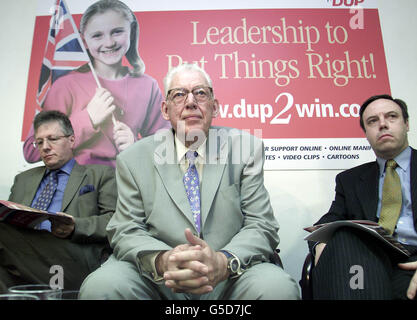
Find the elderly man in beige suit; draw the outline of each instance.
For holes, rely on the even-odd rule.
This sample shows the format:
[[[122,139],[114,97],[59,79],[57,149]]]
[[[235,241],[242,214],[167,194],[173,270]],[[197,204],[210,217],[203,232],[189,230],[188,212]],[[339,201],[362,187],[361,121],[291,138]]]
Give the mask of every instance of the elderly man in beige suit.
[[[104,265],[89,276],[84,282],[81,289],[81,299],[298,299],[299,293],[295,281],[280,267],[270,261],[279,242],[278,228],[263,181],[263,144],[259,139],[235,129],[211,127],[212,118],[217,116],[219,105],[214,96],[210,78],[205,71],[195,65],[187,64],[172,69],[165,79],[166,98],[161,107],[164,118],[170,121],[173,129],[164,131],[141,140],[118,156],[116,170],[118,189],[118,202],[116,211],[106,228],[114,253]]]

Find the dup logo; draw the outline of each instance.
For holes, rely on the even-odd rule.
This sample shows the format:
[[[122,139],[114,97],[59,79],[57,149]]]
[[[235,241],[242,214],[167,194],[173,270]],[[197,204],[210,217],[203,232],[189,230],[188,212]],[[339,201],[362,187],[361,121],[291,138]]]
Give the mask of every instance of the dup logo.
[[[366,0],[327,0],[327,2],[331,2],[334,7],[338,6],[342,6],[343,5],[347,7],[357,6],[365,1]]]
[[[364,15],[363,8],[359,6],[360,4],[365,2],[365,0],[327,0],[327,2],[331,4],[334,7],[344,6],[350,8],[350,13],[354,15],[350,18],[349,25],[351,29],[364,29]]]

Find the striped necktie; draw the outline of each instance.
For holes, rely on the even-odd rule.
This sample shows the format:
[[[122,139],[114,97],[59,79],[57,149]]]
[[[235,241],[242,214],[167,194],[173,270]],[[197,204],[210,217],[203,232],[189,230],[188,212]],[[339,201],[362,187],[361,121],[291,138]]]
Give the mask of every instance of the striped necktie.
[[[46,211],[48,208],[53,198],[55,192],[57,188],[58,182],[57,175],[57,171],[51,171],[47,176],[46,178],[47,182],[43,189],[42,190],[36,202],[33,206],[33,208],[42,210]]]
[[[189,166],[183,177],[183,181],[188,199],[191,209],[193,215],[193,219],[198,232],[199,234],[201,229],[200,214],[200,201],[199,178],[198,173],[195,164],[195,160],[199,153],[190,150],[185,155],[189,162]]]
[[[378,223],[391,234],[393,234],[398,219],[400,214],[402,203],[402,196],[400,179],[395,169],[397,167],[397,163],[393,160],[388,160],[386,163],[385,175],[383,187],[382,200],[381,211],[379,221]]]

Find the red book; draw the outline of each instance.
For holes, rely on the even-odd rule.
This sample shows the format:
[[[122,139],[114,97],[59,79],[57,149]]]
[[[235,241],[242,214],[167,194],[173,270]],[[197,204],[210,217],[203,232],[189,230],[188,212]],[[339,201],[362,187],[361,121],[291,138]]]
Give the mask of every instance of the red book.
[[[43,221],[49,219],[58,219],[65,223],[71,223],[71,218],[59,215],[45,211],[36,209],[20,204],[5,200],[0,200],[0,222],[5,222],[14,225],[29,228],[33,228]]]

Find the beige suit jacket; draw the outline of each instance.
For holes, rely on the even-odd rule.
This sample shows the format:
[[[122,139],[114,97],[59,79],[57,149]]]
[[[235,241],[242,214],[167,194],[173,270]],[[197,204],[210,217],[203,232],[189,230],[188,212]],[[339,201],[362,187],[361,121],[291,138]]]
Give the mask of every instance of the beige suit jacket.
[[[269,261],[279,241],[277,233],[278,227],[263,180],[263,164],[264,160],[263,143],[258,139],[239,130],[213,127],[210,131],[206,146],[206,162],[204,166],[201,190],[201,237],[215,250],[228,250],[240,258],[245,266],[262,261]],[[141,140],[117,156],[116,177],[119,192],[116,210],[107,227],[109,238],[116,258],[134,263],[142,271],[137,258],[154,251],[169,250],[180,244],[187,243],[183,231],[188,227],[196,233],[191,211],[182,180],[182,173],[177,161],[173,130],[165,130],[153,136]]]

